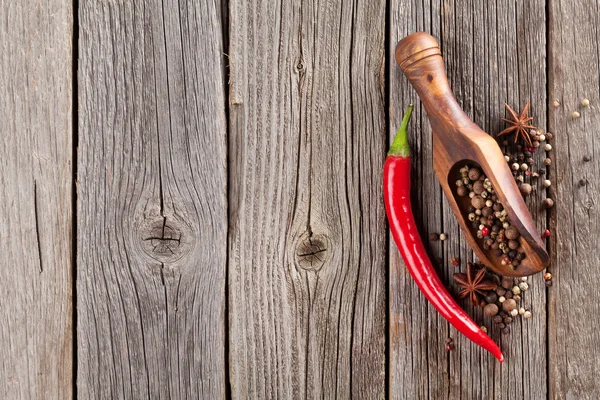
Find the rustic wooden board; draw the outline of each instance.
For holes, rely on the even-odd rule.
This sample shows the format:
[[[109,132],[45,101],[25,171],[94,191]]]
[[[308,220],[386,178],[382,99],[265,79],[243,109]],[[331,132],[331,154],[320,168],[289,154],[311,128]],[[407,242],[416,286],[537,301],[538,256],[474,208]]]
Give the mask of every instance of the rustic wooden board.
[[[600,397],[598,374],[600,367],[599,333],[596,317],[599,313],[598,290],[600,257],[598,235],[600,224],[600,214],[598,210],[598,197],[600,182],[600,151],[597,138],[600,124],[600,95],[599,91],[600,73],[598,59],[600,34],[596,28],[600,20],[598,1],[579,1],[565,0],[550,2],[549,102],[560,101],[560,107],[549,107],[549,128],[555,135],[553,151],[555,162],[551,172],[556,206],[552,214],[552,229],[554,234],[551,238],[554,284],[549,290],[549,355],[550,399],[595,399]],[[584,97],[590,100],[590,108],[583,107],[579,104]],[[580,112],[582,118],[574,119],[570,116],[575,111]],[[585,156],[590,157],[590,161],[584,161]]]
[[[218,2],[174,1],[137,1],[119,2],[80,1],[79,123],[78,230],[77,320],[78,356],[77,391],[80,398],[224,398],[226,389],[225,294],[227,224],[226,173],[226,126],[221,21],[221,6]]]
[[[72,152],[73,97],[72,89],[73,13],[71,1],[51,0],[44,2],[2,2],[0,9],[0,134],[2,141],[0,148],[0,272],[0,360],[0,399],[70,399],[73,391],[72,258],[73,245],[72,240]]]
[[[531,99],[536,124],[544,130],[546,121],[545,32],[545,1],[496,3],[491,2],[430,0],[391,2],[391,35],[388,53],[390,68],[390,137],[399,125],[404,109],[411,102],[418,102],[417,96],[394,63],[393,52],[398,40],[410,33],[423,30],[431,33],[440,41],[451,85],[459,102],[470,116],[485,130],[495,135],[504,127],[501,121],[505,101],[517,108]],[[534,317],[526,322],[513,322],[511,335],[503,337],[495,328],[491,330],[492,337],[499,342],[507,360],[502,366],[491,356],[458,334],[424,299],[412,281],[397,253],[395,246],[390,243],[390,298],[389,391],[392,398],[518,398],[525,397],[538,398],[546,396],[546,334],[545,288],[540,274],[531,279],[532,290],[526,293],[524,304],[534,312]],[[443,198],[432,168],[432,147],[430,126],[422,109],[417,107],[411,128],[414,159],[414,187],[413,202],[416,214],[422,216],[422,235],[426,241],[430,232],[446,232],[449,238],[446,242],[429,242],[430,257],[437,261],[438,271],[445,282],[451,282],[455,269],[448,260],[456,256],[464,263],[473,257],[461,235],[459,228],[447,202]],[[542,190],[529,199],[538,228],[545,228],[546,214],[539,206],[545,195]],[[462,303],[475,320],[491,328],[491,321],[469,305]],[[443,349],[446,337],[454,338],[456,350],[449,354]],[[543,153],[537,152],[537,165],[542,165]]]
[[[381,177],[386,144],[385,113],[385,1],[326,2],[254,1],[230,1],[230,173],[229,296],[230,378],[233,398],[381,398],[385,396],[386,230]]]

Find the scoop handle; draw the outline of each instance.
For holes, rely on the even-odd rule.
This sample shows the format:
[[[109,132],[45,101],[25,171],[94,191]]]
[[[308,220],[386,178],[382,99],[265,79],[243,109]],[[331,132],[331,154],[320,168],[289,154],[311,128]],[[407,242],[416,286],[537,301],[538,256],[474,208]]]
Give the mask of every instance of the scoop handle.
[[[396,62],[417,92],[427,112],[433,129],[438,132],[446,132],[465,127],[473,128],[477,127],[464,112],[456,100],[449,85],[439,45],[434,37],[424,32],[418,32],[410,35],[398,42],[395,52]]]

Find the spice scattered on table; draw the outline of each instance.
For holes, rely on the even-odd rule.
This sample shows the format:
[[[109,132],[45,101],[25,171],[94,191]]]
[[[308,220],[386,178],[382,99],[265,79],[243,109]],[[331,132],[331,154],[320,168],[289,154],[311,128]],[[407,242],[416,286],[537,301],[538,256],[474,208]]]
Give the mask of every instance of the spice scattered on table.
[[[483,308],[484,315],[492,320],[493,324],[505,334],[510,332],[509,326],[514,322],[516,317],[528,315],[528,319],[533,315],[522,304],[522,295],[530,289],[526,277],[517,278],[503,277],[486,268],[482,263],[468,263],[466,265],[466,273],[455,273],[453,277],[459,290],[459,297],[464,298],[468,297],[472,304]]]

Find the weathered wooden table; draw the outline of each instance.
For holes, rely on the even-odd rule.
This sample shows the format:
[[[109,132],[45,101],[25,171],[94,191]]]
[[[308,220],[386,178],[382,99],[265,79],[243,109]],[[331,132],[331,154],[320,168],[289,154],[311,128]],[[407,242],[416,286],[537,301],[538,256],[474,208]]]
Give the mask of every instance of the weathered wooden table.
[[[319,398],[486,399],[600,398],[599,302],[600,262],[598,198],[600,155],[597,139],[600,120],[600,3],[586,0],[478,1],[471,0],[239,1],[48,0],[0,2],[0,185],[1,326],[0,331],[0,398],[5,399]],[[392,58],[397,40],[417,30],[429,31],[440,40],[452,86],[467,114],[492,135],[502,130],[503,103],[519,107],[531,99],[535,124],[554,133],[549,193],[557,204],[549,213],[538,207],[546,193],[539,191],[528,200],[540,230],[549,225],[554,285],[547,290],[540,275],[533,277],[525,301],[534,318],[517,321],[508,337],[492,329],[508,360],[502,365],[463,338],[426,303],[407,273],[388,234],[382,198],[382,165],[388,143],[408,102],[419,102]],[[414,152],[414,198],[423,236],[442,231],[450,235],[446,242],[427,242],[444,281],[451,282],[450,257],[472,258],[433,174],[430,127],[419,106],[411,127]],[[464,305],[476,320],[489,324],[480,311]],[[445,352],[444,339],[454,337],[457,350]],[[589,109],[578,105],[583,97],[590,99]]]

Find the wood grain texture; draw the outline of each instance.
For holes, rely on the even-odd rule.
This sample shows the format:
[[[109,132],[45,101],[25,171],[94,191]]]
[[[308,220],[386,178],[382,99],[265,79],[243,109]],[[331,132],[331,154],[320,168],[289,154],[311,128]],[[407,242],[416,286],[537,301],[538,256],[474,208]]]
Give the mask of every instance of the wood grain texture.
[[[549,355],[550,399],[595,399],[600,397],[598,374],[600,370],[600,336],[596,322],[600,307],[598,301],[599,266],[600,262],[598,234],[600,227],[600,214],[598,208],[598,198],[600,183],[600,149],[597,138],[600,121],[599,107],[600,95],[600,71],[598,61],[600,35],[596,27],[600,21],[600,4],[596,1],[580,1],[564,0],[550,2],[549,102],[559,101],[560,107],[549,107],[550,130],[554,133],[553,166],[550,177],[556,204],[552,214],[552,227],[551,246],[554,257],[552,270],[554,285],[549,290]],[[590,108],[582,107],[580,103],[585,98],[590,100]],[[582,118],[572,119],[571,113],[578,110]]]
[[[72,291],[72,151],[72,62],[73,18],[72,1],[51,0],[43,3],[0,1],[0,135],[2,142],[0,149],[0,278],[0,399],[72,399],[73,318]]]
[[[399,39],[414,31],[426,31],[439,39],[451,86],[464,111],[486,132],[495,134],[502,130],[503,106],[506,102],[518,108],[531,99],[536,124],[544,130],[546,113],[545,42],[545,5],[543,1],[496,4],[492,2],[428,0],[391,3],[391,33],[388,51],[390,67],[390,137],[399,125],[404,107],[411,102],[418,104],[418,100],[393,59],[395,45]],[[507,360],[501,367],[495,359],[460,335],[428,305],[412,281],[392,243],[390,247],[390,316],[389,389],[392,398],[542,398],[546,396],[546,338],[545,289],[541,276],[530,277],[532,289],[525,295],[524,304],[535,313],[531,320],[513,322],[511,335],[503,336],[495,328],[490,330],[491,336],[499,342]],[[429,242],[430,257],[438,261],[440,277],[450,283],[454,269],[448,261],[455,256],[465,262],[473,259],[447,201],[443,198],[433,171],[431,130],[423,110],[417,107],[411,128],[414,160],[414,187],[413,202],[416,214],[422,216],[422,236],[427,239],[429,232],[446,232],[449,238],[446,242]],[[544,193],[535,193],[529,200],[538,229],[545,227],[546,212],[538,208]],[[491,321],[465,302],[465,307],[475,320],[491,328]],[[444,349],[444,339],[454,337],[456,351],[448,354]],[[544,156],[540,153],[536,155],[539,166]]]
[[[385,396],[386,229],[381,184],[385,146],[385,1],[253,1],[230,1],[230,177],[230,232],[229,263],[230,373],[232,398],[381,398]]]
[[[221,20],[221,3],[213,1],[139,1],[80,1],[79,134],[77,298],[78,302],[77,336],[78,362],[77,391],[80,398],[203,398],[218,399],[225,397],[226,379],[225,354],[225,289],[227,228],[226,169],[226,128]]]

